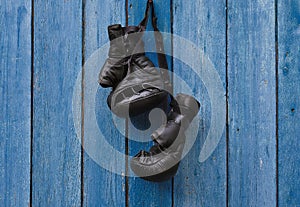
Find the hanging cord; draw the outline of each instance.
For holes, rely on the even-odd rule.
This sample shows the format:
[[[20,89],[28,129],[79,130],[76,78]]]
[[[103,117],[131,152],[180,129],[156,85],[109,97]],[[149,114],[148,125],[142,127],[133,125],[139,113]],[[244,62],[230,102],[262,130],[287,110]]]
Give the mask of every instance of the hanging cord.
[[[125,13],[126,17],[126,24],[125,22],[127,28],[128,26],[128,21],[129,23],[128,15],[129,17],[128,4],[128,0],[125,0],[125,6],[126,4],[125,9],[125,11],[126,15]]]

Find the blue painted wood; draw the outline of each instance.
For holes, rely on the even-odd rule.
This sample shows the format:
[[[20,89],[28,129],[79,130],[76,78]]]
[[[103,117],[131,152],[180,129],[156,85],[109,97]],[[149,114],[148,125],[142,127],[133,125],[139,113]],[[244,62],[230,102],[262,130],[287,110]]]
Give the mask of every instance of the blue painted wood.
[[[279,158],[278,162],[279,198],[279,206],[300,206],[300,159],[299,152],[300,144],[299,140],[300,128],[300,109],[299,111],[300,101],[299,97],[300,91],[300,39],[300,3],[296,0],[283,1],[279,0],[278,3],[278,42],[279,48],[278,89],[278,154]]]
[[[152,183],[136,177],[131,177],[129,180],[129,198],[128,202],[129,206],[172,206],[172,184],[170,180],[163,183]],[[128,131],[129,145],[129,155],[133,156],[141,150],[148,150],[153,144],[150,137],[151,133],[160,126],[160,122],[152,123],[151,127],[147,121],[147,115],[142,115],[129,121]],[[170,1],[160,0],[155,0],[154,3],[156,15],[158,18],[158,27],[161,32],[171,32]],[[129,0],[128,3],[129,9],[128,14],[129,25],[136,25],[143,19],[147,1]],[[154,36],[146,34],[144,39],[145,41],[145,48],[149,50],[155,51],[155,45]],[[158,67],[156,54],[147,53],[147,55]],[[164,42],[166,51],[170,51],[171,49],[170,39]],[[149,21],[147,30],[153,31],[151,23]],[[129,175],[134,175],[131,171]],[[170,57],[168,60],[170,66]],[[147,131],[143,130],[147,129]]]
[[[0,187],[0,202],[2,206],[29,206],[30,184],[30,114],[31,92],[30,92],[31,78],[31,2],[20,0],[15,1],[1,1],[0,5],[0,99]]]
[[[269,1],[252,0],[238,1],[229,0],[228,10],[229,14],[228,21],[228,79],[229,101],[229,181],[228,185],[229,191],[229,206],[276,206],[276,114],[276,101],[275,60],[275,1]]]
[[[178,0],[173,0],[174,23],[173,24],[174,34],[186,39],[186,41],[195,45],[187,50],[186,45],[174,40],[174,56],[180,59],[174,59],[174,75],[180,76],[178,77],[187,82],[188,87],[192,90],[190,92],[201,104],[201,108],[198,116],[200,120],[199,124],[191,125],[186,133],[187,137],[186,146],[190,146],[191,148],[187,155],[181,162],[178,174],[174,180],[174,206],[226,206],[226,140],[224,132],[220,142],[211,156],[204,162],[200,163],[198,159],[205,140],[206,140],[211,123],[211,117],[212,113],[211,106],[211,101],[206,88],[202,81],[202,77],[199,76],[201,68],[206,71],[209,66],[209,61],[201,61],[201,66],[195,64],[193,59],[187,62],[183,63],[183,57],[189,56],[194,58],[193,49],[195,47],[202,51],[205,56],[194,57],[200,59],[208,57],[212,62],[225,89],[226,65],[226,9],[225,1],[214,0],[212,1],[196,1],[192,3],[188,3]],[[174,93],[183,92],[185,88],[182,82],[178,79],[174,78]],[[196,141],[193,143],[192,135],[197,137]],[[185,50],[189,51],[191,55],[186,55]],[[186,64],[191,64],[192,69]],[[226,107],[226,105],[220,105],[220,107]],[[226,121],[224,116],[223,122]],[[183,53],[182,47],[185,49]]]
[[[34,101],[34,113],[33,124],[34,130],[32,162],[32,206],[80,206],[81,202],[81,148],[79,140],[76,135],[74,127],[72,109],[72,102],[73,90],[78,72],[80,71],[82,62],[82,5],[81,1],[57,1],[53,2],[45,1],[35,1],[34,9]]]
[[[193,125],[188,131],[199,131],[195,142],[188,155],[182,160],[178,173],[174,179],[174,190],[171,181],[157,184],[144,181],[138,178],[129,178],[128,198],[125,191],[125,177],[103,169],[88,152],[84,152],[84,194],[83,201],[85,206],[126,206],[126,197],[130,206],[194,206],[226,206],[226,188],[228,188],[228,206],[276,206],[276,114],[275,41],[275,1],[234,1],[228,0],[228,80],[229,120],[228,183],[226,183],[226,132],[210,158],[203,163],[199,163],[198,157],[210,127],[212,109],[208,92],[201,80],[191,68],[174,58],[174,72],[187,82],[191,88],[191,92],[202,104],[199,114],[201,118],[199,126]],[[98,2],[87,0],[85,6],[85,45],[82,44],[82,2],[62,1],[55,2],[35,1],[34,26],[34,102],[32,172],[32,206],[81,206],[81,160],[80,133],[76,135],[73,121],[72,102],[75,81],[80,71],[82,62],[82,46],[86,62],[104,44],[108,42],[106,27],[113,23],[125,23],[125,2],[119,0]],[[1,62],[0,79],[0,179],[0,203],[5,206],[28,206],[30,197],[30,116],[31,84],[31,2],[19,0],[13,2],[2,1],[0,8],[0,57]],[[278,206],[298,206],[300,202],[298,140],[300,114],[298,109],[300,88],[299,56],[300,18],[299,2],[295,0],[284,1],[278,0],[278,166]],[[173,0],[173,6],[169,1],[155,0],[159,26],[160,30],[170,32],[170,6],[174,13],[173,29],[174,33],[190,40],[208,56],[214,65],[225,87],[226,83],[226,26],[225,1],[197,1],[190,3]],[[98,125],[111,147],[125,154],[125,120],[117,120],[119,130],[112,123],[112,118],[105,102],[110,89],[99,88],[96,95],[95,112]],[[140,130],[146,126],[146,121],[139,122],[139,118],[133,120],[137,127],[129,126],[129,155],[134,155],[141,149],[150,149],[150,134]],[[146,1],[129,0],[129,24],[136,24],[142,19]],[[124,167],[120,174],[125,174],[125,160],[120,161],[114,157],[110,157],[111,161]],[[83,136],[90,133],[87,124],[90,117],[84,116]],[[175,77],[175,91],[180,91],[183,87]],[[170,50],[171,42],[165,39],[166,50]],[[84,94],[90,89],[83,82]],[[156,55],[147,54],[156,62]],[[180,55],[181,50],[175,50],[173,54]],[[87,113],[88,108],[84,108],[83,114]],[[86,67],[85,76],[90,71]],[[153,42],[146,44],[153,46]]]
[[[87,151],[84,154],[84,206],[113,206],[120,207],[125,206],[125,157],[121,160],[116,156],[113,155],[109,149],[99,150],[96,149],[98,156],[107,156],[109,160],[106,161],[119,166],[121,170],[116,173],[109,169],[105,169],[100,165],[99,160]],[[107,27],[112,24],[125,24],[125,2],[119,0],[109,1],[111,0],[97,1],[87,0],[85,6],[85,52],[85,62],[89,62],[94,54],[105,44],[109,42],[107,31]],[[112,88],[106,89],[99,87],[96,97],[96,111],[97,122],[99,129],[105,137],[106,141],[110,144],[113,149],[118,151],[124,155],[125,153],[125,119],[116,119],[118,127],[115,126],[112,119],[112,115],[107,105],[106,99]],[[98,74],[103,64],[101,66],[96,64],[96,68],[84,67],[84,92],[85,96],[84,101],[84,143],[85,145],[95,137],[97,138],[96,131],[90,132],[90,128],[89,124],[90,118],[87,112],[90,106],[88,96],[88,94],[91,89],[87,83],[91,70],[96,70],[97,75],[93,81],[97,84],[98,78]],[[105,51],[105,58],[109,52]]]

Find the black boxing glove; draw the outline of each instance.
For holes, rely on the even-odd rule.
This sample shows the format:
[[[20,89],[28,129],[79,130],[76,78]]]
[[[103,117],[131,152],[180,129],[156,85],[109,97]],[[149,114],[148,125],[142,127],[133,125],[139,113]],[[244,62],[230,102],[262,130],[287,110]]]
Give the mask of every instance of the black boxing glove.
[[[152,134],[151,136],[155,143],[155,145],[148,151],[141,151],[131,160],[130,164],[132,169],[135,174],[142,178],[146,180],[157,182],[161,182],[167,180],[171,178],[176,174],[182,154],[185,142],[185,138],[184,132],[188,127],[190,123],[197,114],[199,110],[200,106],[199,102],[191,96],[183,94],[178,94],[174,100],[172,100],[171,105],[172,108],[168,115],[167,123],[163,125]]]
[[[149,58],[145,56],[143,36],[143,32],[135,32],[139,28],[132,26],[130,27],[126,27],[126,35],[124,36],[125,56],[129,58],[127,62],[127,73],[120,83],[116,86],[108,97],[107,100],[108,105],[111,110],[120,117],[132,117],[141,114],[154,108],[160,104],[163,101],[167,99],[168,93],[164,89],[164,83],[160,72],[156,69],[154,64]]]
[[[124,32],[124,28],[119,24],[114,24],[116,25],[112,25],[108,26],[108,34],[110,41],[110,47],[108,55],[109,56],[106,60],[106,61],[101,70],[99,76],[99,84],[103,87],[105,88],[110,87],[116,87],[120,81],[124,78],[127,72],[127,66],[126,51],[124,45],[124,38],[123,40]]]

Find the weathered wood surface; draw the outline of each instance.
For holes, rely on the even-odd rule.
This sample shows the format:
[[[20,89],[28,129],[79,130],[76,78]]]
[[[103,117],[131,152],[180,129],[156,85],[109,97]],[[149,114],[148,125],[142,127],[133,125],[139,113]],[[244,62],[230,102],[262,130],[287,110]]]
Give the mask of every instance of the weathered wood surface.
[[[98,74],[103,65],[91,64],[97,67],[84,67],[83,72],[84,82],[83,80],[84,96],[84,122],[83,126],[84,130],[83,141],[87,149],[84,154],[84,206],[111,206],[120,207],[125,206],[125,159],[120,161],[117,157],[113,155],[109,149],[99,149],[91,150],[86,146],[95,139],[97,143],[101,144],[97,136],[97,130],[101,131],[106,141],[110,144],[113,149],[117,150],[125,155],[125,119],[117,119],[118,128],[113,124],[112,115],[106,103],[106,99],[111,89],[104,89],[99,86],[96,96],[91,96],[90,91],[93,90],[91,80],[97,89],[98,85]],[[109,42],[107,29],[108,25],[115,24],[125,24],[125,2],[117,0],[112,1],[108,0],[102,1],[97,1],[87,0],[85,4],[85,14],[84,23],[85,27],[84,38],[84,51],[85,63],[93,61],[92,56],[104,45]],[[117,174],[110,169],[106,169],[102,168],[99,156],[105,156],[109,156],[107,162],[111,162],[123,169]],[[98,129],[91,128],[89,111],[92,105],[96,99],[95,110],[97,121]],[[97,72],[93,79],[90,78],[94,71]],[[109,52],[105,51],[105,58]],[[94,147],[99,147],[96,143]]]
[[[203,54],[203,56],[195,56],[193,53],[193,48],[186,49],[186,45],[176,45],[180,43],[174,40],[174,56],[179,58],[174,60],[174,73],[185,81],[191,89],[192,95],[196,97],[202,105],[199,113],[200,123],[192,126],[188,129],[189,133],[185,133],[190,136],[198,131],[197,138],[194,145],[189,138],[186,145],[193,145],[187,156],[181,162],[178,174],[174,179],[174,206],[226,206],[226,138],[224,133],[216,149],[210,157],[204,162],[199,162],[198,159],[211,126],[212,117],[211,100],[207,91],[212,89],[205,86],[200,75],[200,70],[207,70],[209,66],[206,57],[210,58],[217,73],[222,82],[224,89],[223,95],[225,98],[226,56],[226,5],[225,1],[196,1],[192,3],[188,3],[184,1],[176,0],[173,3],[174,20],[173,23],[173,30],[174,34],[184,38],[194,44]],[[181,82],[174,79],[174,92],[180,92],[184,88]],[[189,52],[187,56],[194,57],[188,62],[181,62],[186,55],[183,48]],[[196,59],[204,59],[200,65],[196,65]],[[226,122],[225,117],[220,122]],[[225,104],[220,106],[226,108]],[[187,64],[191,64],[189,68]]]
[[[228,0],[228,77],[229,131],[228,166],[229,178],[228,180],[229,206],[276,206],[276,92],[275,65],[276,61],[275,50],[275,2],[255,0],[238,1]]]
[[[31,83],[31,3],[23,0],[15,1],[1,1],[0,6],[0,206],[28,206],[30,198],[30,163],[31,127],[30,128]]]
[[[168,59],[171,70],[191,88],[189,92],[201,102],[201,110],[189,130],[189,136],[197,135],[197,140],[188,140],[187,144],[191,149],[181,162],[178,173],[173,180],[162,183],[150,183],[135,177],[125,177],[127,159],[117,157],[114,150],[123,155],[127,152],[132,156],[142,149],[151,147],[150,130],[144,131],[147,122],[134,119],[127,127],[125,120],[116,119],[116,127],[106,104],[106,98],[110,91],[88,83],[92,72],[99,72],[101,65],[91,69],[89,60],[94,57],[108,41],[107,25],[126,22],[126,8],[128,8],[128,23],[136,25],[143,18],[146,1],[137,0],[71,1],[29,1],[17,0],[12,3],[4,0],[0,2],[0,85],[0,206],[105,206],[277,206],[300,206],[299,140],[299,102],[300,86],[299,81],[300,9],[298,0],[246,1],[221,0],[205,1],[154,0],[159,28],[162,32],[172,32],[195,45],[190,50],[199,49],[204,54],[198,58],[202,61],[202,69],[209,68],[211,62],[219,76],[228,105],[219,104],[227,113],[227,127],[212,154],[204,161],[199,156],[214,121],[210,90],[205,83],[193,70],[196,66],[181,62],[180,57],[186,57],[190,54],[181,54],[188,48],[178,47],[177,43],[165,38],[165,51],[172,51],[177,58]],[[118,171],[104,169],[99,162],[101,156],[106,157]],[[106,151],[101,147],[96,130],[101,131],[111,148]],[[175,93],[185,88],[178,78],[174,78]],[[96,116],[97,129],[91,126],[91,112]],[[77,99],[79,106],[74,107],[74,91],[79,93]],[[149,57],[157,64],[156,55],[147,53]],[[148,41],[147,46],[154,47],[154,41]],[[129,141],[127,146],[124,135],[128,135]],[[90,95],[93,91],[96,95],[92,101]],[[88,149],[82,150],[81,141]],[[91,79],[97,82],[97,75]],[[87,63],[87,67],[82,68],[83,63]]]
[[[33,133],[32,166],[32,206],[81,206],[81,147],[74,128],[72,110],[72,103],[73,89],[77,75],[81,68],[82,62],[82,5],[81,1],[57,1],[53,2],[45,1],[34,1],[34,56],[33,115]]]
[[[299,138],[300,134],[300,112],[299,108],[300,104],[300,2],[296,0],[282,1],[284,0],[278,0],[278,66],[278,157],[278,180],[279,206],[300,206],[300,155],[299,157],[300,142]]]

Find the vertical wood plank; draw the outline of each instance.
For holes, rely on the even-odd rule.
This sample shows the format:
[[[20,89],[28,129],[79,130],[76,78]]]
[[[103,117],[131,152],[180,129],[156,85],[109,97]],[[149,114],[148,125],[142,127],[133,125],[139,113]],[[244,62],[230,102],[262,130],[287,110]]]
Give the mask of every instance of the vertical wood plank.
[[[186,134],[191,134],[199,130],[195,143],[189,143],[188,138],[185,146],[193,144],[193,146],[187,155],[181,162],[178,175],[174,178],[174,206],[226,206],[226,138],[224,133],[218,146],[211,156],[205,162],[201,163],[198,161],[199,155],[209,130],[211,123],[211,101],[208,94],[207,89],[203,83],[201,77],[185,64],[178,59],[174,59],[174,73],[184,80],[192,90],[192,94],[201,104],[199,115],[200,121],[199,125],[191,126]],[[220,0],[206,1],[202,0],[191,3],[179,0],[173,0],[173,8],[174,16],[173,33],[195,44],[212,62],[223,84],[225,97],[226,57],[226,5],[225,0],[219,1]],[[186,54],[182,54],[181,46],[175,46],[179,43],[174,40],[174,56],[182,58]],[[180,92],[183,88],[182,83],[174,79],[174,91]],[[206,71],[208,61],[204,61],[201,66],[196,65],[193,69],[197,71],[199,67]],[[219,105],[225,110],[226,106]],[[191,58],[194,55],[190,54]],[[200,59],[204,58],[199,56]],[[224,122],[226,121],[224,116]]]
[[[228,10],[229,14],[228,19],[228,79],[229,101],[229,181],[229,206],[276,206],[276,115],[276,106],[275,51],[275,1],[269,1],[254,0],[239,1],[229,0]]]
[[[136,206],[172,206],[172,185],[171,180],[161,183],[152,183],[136,177],[131,177],[129,180],[129,193],[128,204],[133,207]],[[147,131],[151,131],[149,134],[142,130],[147,129],[147,125],[145,119],[147,119],[147,115],[141,115],[131,120],[133,124],[129,123],[128,129],[129,145],[129,150],[128,148],[129,155],[133,156],[141,150],[149,150],[153,143],[150,137],[150,133],[151,133],[160,126],[160,123],[153,124]],[[158,27],[161,32],[171,32],[170,0],[155,0],[154,3],[156,15],[158,19]],[[128,14],[129,25],[137,25],[143,19],[147,1],[133,0],[129,0],[128,3],[129,9]],[[145,48],[155,47],[154,36],[145,34]],[[156,54],[147,53],[147,55],[157,67],[157,61]],[[165,51],[170,51],[171,43],[170,45],[170,40],[164,40],[165,47]],[[148,23],[147,30],[153,31],[150,20]],[[170,67],[170,59],[167,60]]]
[[[31,1],[18,0],[16,1],[1,1],[0,6],[0,91],[0,184],[0,202],[2,206],[29,206],[30,186],[30,124],[31,102],[31,9]]]
[[[111,154],[109,149],[102,151],[98,150],[97,149],[99,156],[107,155],[110,159],[106,162],[111,162],[121,166],[122,171],[117,174],[101,167],[97,161],[92,159],[94,158],[87,153],[84,153],[84,206],[111,206],[120,207],[125,206],[125,158],[121,161],[116,157]],[[109,42],[107,27],[112,24],[125,24],[125,1],[117,0],[110,1],[112,0],[97,1],[87,0],[85,4],[85,48],[84,52],[85,56],[85,63],[100,47]],[[117,150],[125,155],[125,119],[117,119],[118,125],[117,129],[112,119],[112,114],[107,105],[106,100],[112,88],[106,89],[99,87],[96,97],[96,111],[97,123],[107,142],[111,145],[113,149]],[[88,91],[91,90],[88,86],[87,82],[91,70],[97,70],[97,75],[100,71],[102,65],[98,65],[96,69],[90,68],[84,68],[84,92],[85,96],[84,103],[84,141],[86,145],[88,141],[92,141],[90,136],[95,137],[93,132],[88,133],[89,127],[89,121],[90,117],[86,113],[89,109],[88,98]],[[98,74],[94,80],[97,85],[98,79]],[[105,55],[109,54],[107,50]]]
[[[82,64],[82,1],[35,1],[34,24],[34,116],[33,124],[34,132],[32,164],[32,206],[80,206],[81,202],[81,148],[74,129],[72,110],[72,96],[76,78]]]
[[[300,3],[296,0],[290,0],[286,1],[278,0],[278,41],[279,49],[278,88],[278,154],[279,158],[278,163],[278,167],[279,206],[300,206],[300,159],[299,154],[300,144],[299,140],[300,128],[300,109],[299,111],[300,101],[299,97],[300,91],[300,7]]]

